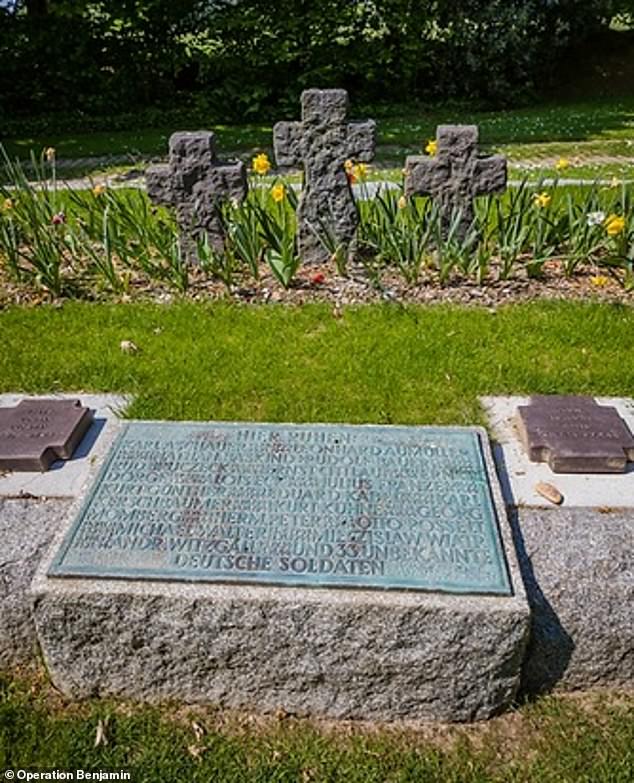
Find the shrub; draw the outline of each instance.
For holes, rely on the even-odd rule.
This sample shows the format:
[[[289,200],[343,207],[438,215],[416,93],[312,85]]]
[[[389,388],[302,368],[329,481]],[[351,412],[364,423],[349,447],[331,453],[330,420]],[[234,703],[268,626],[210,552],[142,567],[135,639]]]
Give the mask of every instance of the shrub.
[[[322,0],[298,4],[296,0],[215,2],[200,0],[166,0],[79,2],[56,0],[44,4],[49,13],[35,16],[0,9],[0,119],[57,111],[107,115],[144,106],[168,105],[184,96],[203,95],[214,120],[232,120],[264,116],[284,110],[295,111],[298,94],[306,86],[344,86],[354,93],[356,101],[406,100],[455,97],[485,100],[498,106],[516,99],[555,72],[559,54],[569,45],[608,21],[614,11],[627,11],[628,3],[615,0],[394,0]]]

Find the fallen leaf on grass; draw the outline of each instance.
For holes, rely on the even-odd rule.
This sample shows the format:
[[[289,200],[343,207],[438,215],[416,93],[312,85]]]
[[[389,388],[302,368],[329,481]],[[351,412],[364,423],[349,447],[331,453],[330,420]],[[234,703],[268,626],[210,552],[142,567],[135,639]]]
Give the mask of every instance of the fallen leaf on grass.
[[[139,350],[137,345],[132,341],[128,340],[124,340],[120,342],[120,348],[122,352],[129,353],[135,353]]]
[[[206,749],[205,747],[197,744],[192,745],[188,746],[187,750],[192,757],[198,761],[200,761],[202,756]]]
[[[107,745],[108,741],[106,734],[106,723],[100,718],[97,723],[94,745],[95,749],[96,748]]]

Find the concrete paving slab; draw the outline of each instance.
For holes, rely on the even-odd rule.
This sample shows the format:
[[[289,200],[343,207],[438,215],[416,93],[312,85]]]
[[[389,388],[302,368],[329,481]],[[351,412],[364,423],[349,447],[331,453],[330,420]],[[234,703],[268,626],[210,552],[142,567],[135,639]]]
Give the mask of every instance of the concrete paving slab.
[[[562,505],[568,507],[611,508],[634,508],[634,464],[629,464],[624,474],[555,474],[546,463],[534,463],[530,461],[522,445],[513,420],[518,405],[527,405],[531,398],[527,396],[512,396],[506,397],[491,396],[479,398],[489,419],[493,441],[493,451],[504,496],[507,504],[520,507],[553,507],[550,503],[535,491],[535,485],[539,482],[545,482],[556,487],[564,498]],[[605,397],[595,397],[599,404],[614,406],[631,429],[634,433],[634,399]]]
[[[16,406],[22,399],[40,399],[44,397],[55,399],[79,399],[86,406],[95,411],[94,421],[70,460],[54,462],[47,472],[0,472],[0,498],[54,498],[77,497],[88,478],[90,466],[96,461],[100,461],[119,429],[120,418],[131,401],[130,397],[119,395],[84,394],[80,392],[51,395],[0,394],[0,407]]]

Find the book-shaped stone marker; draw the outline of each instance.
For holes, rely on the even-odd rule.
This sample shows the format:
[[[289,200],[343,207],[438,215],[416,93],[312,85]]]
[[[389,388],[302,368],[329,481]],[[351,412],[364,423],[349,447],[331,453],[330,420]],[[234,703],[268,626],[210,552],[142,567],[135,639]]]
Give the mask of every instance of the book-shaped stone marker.
[[[554,473],[625,473],[628,461],[634,461],[634,438],[627,425],[614,407],[599,405],[591,396],[533,396],[528,406],[518,406],[515,421],[524,447],[531,461],[548,463]]]
[[[46,471],[55,460],[69,460],[93,421],[93,411],[81,405],[80,400],[66,399],[62,400],[40,399],[28,399],[11,408],[0,408],[0,470],[23,471]]]

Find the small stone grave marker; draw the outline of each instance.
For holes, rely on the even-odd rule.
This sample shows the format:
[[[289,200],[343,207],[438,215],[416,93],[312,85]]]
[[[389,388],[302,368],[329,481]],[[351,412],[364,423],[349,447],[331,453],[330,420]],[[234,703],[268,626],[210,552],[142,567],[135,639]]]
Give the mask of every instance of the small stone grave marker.
[[[453,221],[460,215],[456,236],[462,240],[466,238],[474,223],[474,197],[483,195],[504,192],[507,181],[507,162],[503,156],[497,155],[483,157],[478,154],[478,127],[474,125],[440,125],[437,130],[437,150],[435,156],[408,156],[406,162],[405,196],[430,195],[440,207],[443,230],[446,236]]]
[[[283,585],[389,588],[464,593],[510,595],[511,590],[479,430],[468,428],[391,427],[367,426],[135,423],[125,425],[49,573],[53,576],[119,577],[134,579],[256,582]]]
[[[626,469],[628,460],[634,462],[634,438],[628,427],[615,408],[598,404],[592,397],[576,396],[533,396],[529,405],[517,407],[516,423],[523,445],[532,462],[547,462],[554,473],[623,473]]]
[[[242,162],[222,163],[216,158],[215,136],[212,131],[174,133],[169,140],[169,164],[150,167],[146,174],[147,192],[151,201],[156,204],[175,208],[181,236],[181,248],[187,261],[191,263],[199,262],[197,242],[206,237],[211,247],[218,252],[223,251],[225,234],[221,214],[221,203],[229,199],[242,200],[246,196],[248,187],[245,167]]]
[[[351,122],[347,121],[348,95],[345,90],[337,89],[323,90],[312,89],[302,92],[302,119],[298,122],[278,122],[274,127],[274,145],[276,160],[279,166],[304,166],[304,183],[298,207],[298,245],[301,258],[307,264],[325,264],[331,255],[320,239],[327,231],[338,246],[348,250],[352,244],[359,221],[359,216],[345,168],[346,161],[369,162],[374,158],[376,135],[375,121]]]
[[[45,471],[58,459],[69,459],[92,423],[93,413],[89,408],[82,406],[80,400],[29,399],[21,401],[18,405],[11,408],[0,408],[0,470],[25,471]]]

